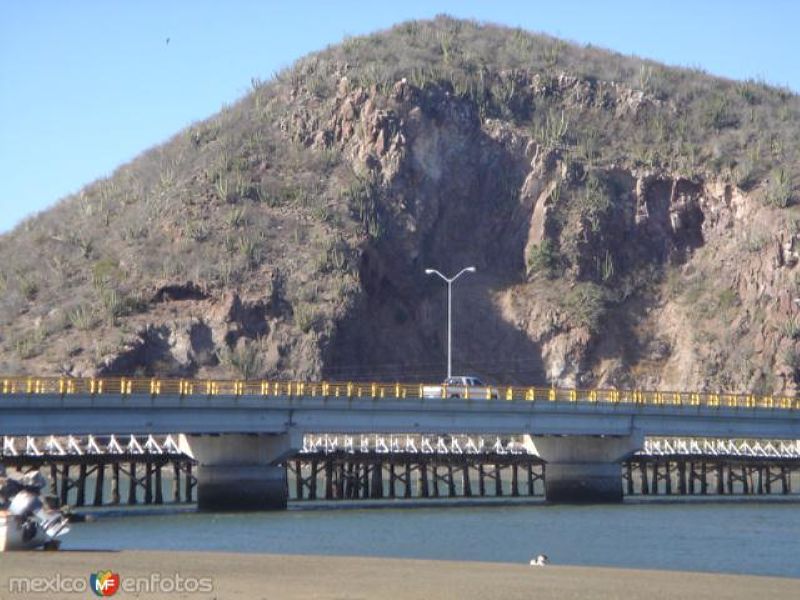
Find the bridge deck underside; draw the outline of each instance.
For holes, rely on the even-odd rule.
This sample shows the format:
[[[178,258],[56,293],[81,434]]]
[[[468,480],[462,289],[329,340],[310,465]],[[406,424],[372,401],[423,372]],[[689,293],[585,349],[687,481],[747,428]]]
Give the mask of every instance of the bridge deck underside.
[[[457,432],[466,434],[597,435],[622,436],[637,432],[649,436],[679,436],[745,438],[800,439],[800,410],[715,406],[688,406],[549,401],[503,400],[352,398],[297,396],[108,396],[72,396],[32,395],[4,397],[0,403],[0,435],[61,435],[80,433],[110,434],[121,431],[137,434],[164,434],[176,431],[187,433],[250,433],[279,434],[291,431],[300,434],[323,431],[356,434],[378,431],[387,433],[446,434]]]

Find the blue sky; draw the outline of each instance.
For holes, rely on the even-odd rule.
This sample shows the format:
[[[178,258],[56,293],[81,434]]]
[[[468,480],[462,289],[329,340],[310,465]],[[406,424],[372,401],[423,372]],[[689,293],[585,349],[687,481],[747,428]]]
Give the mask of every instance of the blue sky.
[[[787,0],[705,0],[660,2],[539,0],[351,2],[164,0],[83,0],[69,1],[5,0],[0,21],[0,232],[7,231],[24,217],[45,208],[189,125],[214,113],[246,93],[252,77],[267,78],[306,53],[340,41],[344,36],[367,33],[412,18],[428,18],[440,13],[521,27],[677,65],[700,67],[712,73],[734,78],[756,77],[800,91],[800,38],[796,31],[800,18],[800,3]]]

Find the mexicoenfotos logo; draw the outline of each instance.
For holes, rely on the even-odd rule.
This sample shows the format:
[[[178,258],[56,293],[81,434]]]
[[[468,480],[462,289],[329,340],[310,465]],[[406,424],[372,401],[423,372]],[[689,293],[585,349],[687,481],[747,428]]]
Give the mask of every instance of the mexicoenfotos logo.
[[[92,573],[89,578],[90,586],[95,595],[101,597],[108,597],[112,596],[119,590],[121,580],[120,575],[109,570]]]
[[[28,597],[34,594],[41,594],[45,597],[52,597],[57,594],[85,594],[88,586],[97,597],[112,597],[119,591],[140,596],[150,594],[180,594],[209,593],[214,591],[214,580],[209,577],[187,576],[177,572],[167,573],[154,572],[147,575],[127,575],[123,581],[120,574],[109,570],[101,570],[88,576],[73,577],[57,573],[46,576],[13,576],[8,578],[8,589],[11,594],[20,594]]]

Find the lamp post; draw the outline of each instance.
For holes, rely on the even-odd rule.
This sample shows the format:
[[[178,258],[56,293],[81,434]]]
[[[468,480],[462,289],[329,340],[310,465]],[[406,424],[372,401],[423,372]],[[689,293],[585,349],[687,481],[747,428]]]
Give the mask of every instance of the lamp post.
[[[468,272],[473,273],[477,270],[474,266],[470,266],[463,269],[450,279],[435,269],[425,269],[425,274],[430,275],[435,274],[447,283],[447,300],[448,304],[447,317],[447,378],[449,379],[452,375],[452,359],[451,355],[452,345],[452,283],[462,275]]]

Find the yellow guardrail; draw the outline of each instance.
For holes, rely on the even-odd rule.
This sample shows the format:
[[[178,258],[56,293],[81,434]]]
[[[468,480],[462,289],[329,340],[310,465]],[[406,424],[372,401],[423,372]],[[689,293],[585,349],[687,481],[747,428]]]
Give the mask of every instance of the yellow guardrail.
[[[0,377],[0,396],[37,395],[51,394],[67,397],[73,395],[148,395],[153,397],[164,396],[250,396],[371,397],[377,399],[411,399],[424,397],[422,384],[347,382],[328,382],[165,379],[159,378],[70,378]],[[800,398],[784,396],[766,396],[749,394],[711,393],[660,391],[507,386],[495,386],[479,391],[466,391],[460,399],[470,401],[522,401],[651,406],[667,406],[796,410],[800,409]],[[441,397],[450,397],[447,388],[441,385]],[[436,384],[429,387],[440,387]]]

